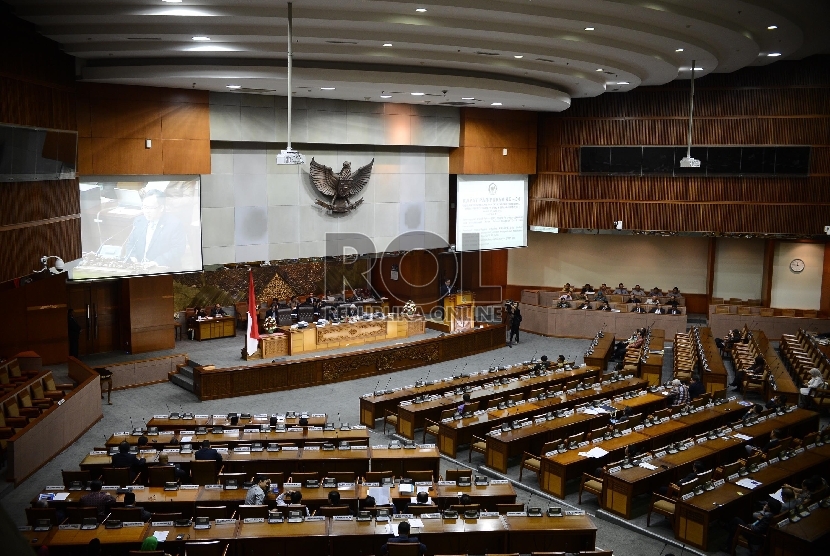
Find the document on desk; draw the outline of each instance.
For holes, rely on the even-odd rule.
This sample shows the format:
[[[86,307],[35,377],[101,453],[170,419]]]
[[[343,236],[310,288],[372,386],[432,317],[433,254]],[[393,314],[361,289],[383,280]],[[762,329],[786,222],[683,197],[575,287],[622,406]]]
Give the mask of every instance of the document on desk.
[[[751,479],[747,478],[743,478],[736,482],[735,484],[749,489],[753,489],[762,484],[761,482]]]
[[[733,435],[733,436],[742,440],[752,440],[753,437],[746,435],[738,433],[737,433]]]
[[[390,504],[390,486],[379,486],[377,487],[370,487],[368,490],[368,495],[374,497],[376,505],[377,506],[387,505]]]
[[[642,462],[638,464],[640,465],[639,466],[648,470],[653,470],[657,469],[657,466],[650,464],[646,462]]]
[[[595,447],[587,452],[578,452],[578,455],[585,457],[596,458],[600,458],[604,456],[609,452],[599,447]]]
[[[168,537],[169,531],[165,530],[166,531],[155,531],[154,535],[153,536],[159,541],[157,542],[162,542],[166,541],[167,537]]]
[[[192,436],[184,436],[180,438],[180,443],[187,443],[192,442]]]
[[[63,501],[67,499],[71,493],[67,492],[56,492],[58,493],[54,493],[54,497],[53,500],[58,501]]]
[[[583,413],[591,415],[598,415],[607,413],[608,412],[600,407],[596,407],[598,408],[584,408]]]
[[[422,519],[418,518],[409,518],[408,521],[411,527],[416,527],[423,528],[423,523]]]
[[[413,493],[414,491],[414,485],[410,484],[405,484],[401,483],[403,484],[399,484],[398,488],[400,494]]]

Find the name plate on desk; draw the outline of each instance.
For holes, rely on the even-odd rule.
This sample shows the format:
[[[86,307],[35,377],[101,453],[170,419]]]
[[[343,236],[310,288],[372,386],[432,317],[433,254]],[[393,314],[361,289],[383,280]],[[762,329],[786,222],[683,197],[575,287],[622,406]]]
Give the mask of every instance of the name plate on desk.
[[[122,432],[117,432],[112,435],[116,436],[130,436],[131,433],[128,431],[120,431]]]
[[[180,449],[176,448],[164,448],[162,451],[162,452],[167,453],[178,453]]]
[[[416,481],[415,484],[415,486],[431,486],[433,482],[429,481]],[[453,487],[455,483],[456,482],[452,482]]]
[[[129,485],[125,488],[131,491],[140,490],[144,490],[146,486],[142,485]]]
[[[653,454],[655,458],[660,458],[665,456],[666,455],[666,451],[664,450],[662,450]]]
[[[289,427],[287,430],[287,432],[301,432],[304,430],[300,427]]]
[[[196,431],[194,430],[181,430],[179,433],[182,435],[192,435],[196,434]]]
[[[695,493],[693,492],[689,492],[681,497],[682,500],[685,501],[690,499],[695,496]]]
[[[507,480],[500,480],[492,479],[494,480],[490,480],[490,484],[493,485],[498,485],[507,484],[510,482]]]
[[[527,516],[526,512],[508,512],[505,514],[509,517],[513,516],[514,517],[527,517]]]
[[[229,525],[231,524],[235,525],[237,521],[238,520],[232,519],[216,519],[215,521],[215,525]]]
[[[262,429],[258,428],[246,428],[242,430],[245,433],[260,433]]]
[[[381,483],[377,482],[365,482],[364,481],[363,486],[368,487],[379,487]]]
[[[310,516],[305,518],[306,523],[307,522],[324,521],[326,520],[325,516]]]
[[[296,446],[283,446],[282,449],[282,451],[297,451],[300,449]]]
[[[239,430],[237,429],[225,429],[224,431],[223,429],[223,434],[228,435],[237,435],[239,434]]]
[[[789,518],[785,518],[777,523],[777,525],[779,529],[784,527],[790,523]]]
[[[59,531],[60,530],[80,530],[81,528],[81,524],[62,524],[58,526]]]
[[[200,485],[191,485],[183,484],[178,487],[182,490],[198,490],[199,486]],[[217,486],[221,487],[221,484]],[[207,484],[206,487],[207,489]]]
[[[209,417],[209,415],[195,415],[195,418],[198,419],[208,419]]]
[[[323,429],[323,427],[316,427],[312,426],[314,427],[309,427],[309,430],[312,431],[322,431]]]
[[[705,437],[700,438],[696,439],[696,443],[699,444],[705,443],[707,440],[707,438]]]
[[[795,450],[794,449],[794,454],[796,455],[800,454],[804,452],[804,448],[802,447],[800,447]]]
[[[501,515],[497,512],[491,512],[482,511],[479,515],[480,518],[497,518]]]
[[[739,473],[735,473],[733,474],[728,476],[727,479],[729,481],[734,481],[738,479],[739,477]]]
[[[205,490],[223,490],[223,485],[219,484],[213,484],[209,485],[204,485]]]
[[[441,486],[457,486],[457,482],[455,481],[438,481],[438,485]]]
[[[770,459],[767,463],[770,465],[773,465],[779,462],[780,460],[778,457]]]
[[[265,522],[265,518],[244,518],[243,521],[244,524],[259,523],[263,523]]]
[[[174,525],[174,521],[153,521],[152,520],[151,525],[157,527],[173,527]]]
[[[761,470],[767,467],[768,466],[768,462],[762,462],[757,465],[757,469],[760,470]]]
[[[608,473],[613,474],[618,472],[622,470],[621,466],[616,466],[608,469]]]
[[[215,420],[221,420],[226,419],[226,415],[214,415],[211,417]]]
[[[89,453],[91,455],[107,455],[107,451],[103,450],[102,451],[94,450]]]
[[[287,482],[283,484],[283,487],[299,488],[303,487],[301,483],[289,483]]]
[[[354,520],[353,516],[347,515],[336,515],[338,516],[333,516],[333,521],[352,521]]]
[[[119,485],[104,485],[100,488],[102,488],[102,490],[117,490],[120,488]]]
[[[224,447],[220,448],[215,448],[217,452],[227,454],[228,452],[228,448]]]
[[[123,522],[122,526],[125,528],[136,527],[144,527],[145,523],[143,522]]]
[[[168,419],[169,416],[165,414],[164,415],[160,414],[161,415],[154,415],[153,418],[156,419]]]
[[[644,425],[638,425],[634,427],[635,432],[636,431],[640,431],[644,429],[645,428]]]
[[[320,451],[320,446],[306,446],[308,447],[304,447],[304,451]]]
[[[581,516],[586,515],[586,512],[583,510],[566,510],[563,512],[565,516]]]
[[[743,428],[743,424],[738,423],[738,424],[733,425],[733,429],[735,430],[739,430]]]
[[[65,489],[64,485],[47,485],[44,490],[51,491],[61,491],[65,490]]]
[[[364,425],[352,425],[351,428],[353,430],[365,430],[368,428]]]
[[[355,490],[356,486],[355,483],[338,483],[337,486],[337,490]]]
[[[721,486],[726,483],[725,482],[724,479],[721,479],[714,481],[713,486],[716,488]]]

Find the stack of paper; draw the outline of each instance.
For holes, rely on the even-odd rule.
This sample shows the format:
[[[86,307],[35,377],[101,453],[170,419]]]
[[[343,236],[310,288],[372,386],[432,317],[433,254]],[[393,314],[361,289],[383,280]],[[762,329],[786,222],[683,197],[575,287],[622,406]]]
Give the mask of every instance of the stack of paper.
[[[743,478],[736,482],[735,484],[749,489],[753,489],[762,484],[761,482],[751,479],[747,478]]]
[[[595,447],[587,452],[578,452],[578,455],[585,457],[596,458],[600,458],[604,456],[609,452],[599,447]]]

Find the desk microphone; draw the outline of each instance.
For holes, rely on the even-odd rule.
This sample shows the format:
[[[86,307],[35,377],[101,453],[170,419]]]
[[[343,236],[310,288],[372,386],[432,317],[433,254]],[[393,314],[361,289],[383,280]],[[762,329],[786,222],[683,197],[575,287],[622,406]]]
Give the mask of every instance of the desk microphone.
[[[391,374],[388,380],[386,385],[385,386],[384,390],[386,390],[388,389],[391,382],[392,377]]]
[[[374,390],[373,391],[373,396],[378,390],[378,389],[380,382],[381,379],[379,379]]]

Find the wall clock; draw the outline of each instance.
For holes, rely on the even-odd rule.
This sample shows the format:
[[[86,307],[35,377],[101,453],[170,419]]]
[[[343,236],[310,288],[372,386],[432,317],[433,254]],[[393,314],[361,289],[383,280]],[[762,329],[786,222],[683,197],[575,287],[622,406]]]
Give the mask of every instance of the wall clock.
[[[795,273],[799,273],[803,271],[805,267],[805,263],[802,259],[796,258],[791,261],[790,266],[790,270]]]

